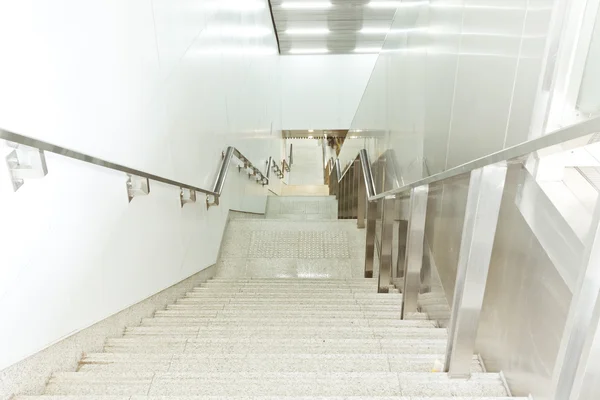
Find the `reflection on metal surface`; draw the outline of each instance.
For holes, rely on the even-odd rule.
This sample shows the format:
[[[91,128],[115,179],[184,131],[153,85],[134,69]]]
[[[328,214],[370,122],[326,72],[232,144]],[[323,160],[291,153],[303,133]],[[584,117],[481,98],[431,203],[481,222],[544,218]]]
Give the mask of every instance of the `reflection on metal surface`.
[[[417,312],[417,301],[421,286],[421,271],[423,259],[423,251],[426,215],[427,211],[428,185],[424,185],[411,190],[411,194],[409,206],[409,216],[407,233],[406,248],[403,297],[402,298],[402,311],[401,318],[406,318]]]
[[[138,196],[149,195],[150,191],[149,179],[145,177],[141,177],[129,174],[127,176],[128,178],[126,184],[128,197],[128,201],[131,202],[134,197]]]
[[[600,210],[600,202],[595,207],[590,231],[585,244],[585,250],[582,260],[582,267],[573,294],[556,362],[554,373],[555,386],[552,398],[556,400],[563,399],[569,399],[576,384],[580,384],[585,373],[585,364],[592,348],[593,340],[600,321]]]
[[[45,156],[42,150],[14,143],[8,142],[9,147],[13,148],[6,157],[6,164],[8,168],[11,179],[13,190],[16,191],[25,183],[25,179],[30,179],[41,178],[47,175],[48,171]]]
[[[551,379],[571,297],[570,292],[544,250],[523,218],[515,201],[520,186],[522,164],[509,167],[498,223],[477,338],[476,348],[489,371],[502,371],[514,396],[526,396],[530,394],[535,398],[549,398],[551,387]],[[436,255],[436,263],[444,256],[444,252]],[[445,235],[454,235],[456,231],[444,231]]]
[[[503,161],[511,160],[516,163],[521,163],[521,157],[532,155],[538,157],[547,156],[547,155],[588,144],[593,140],[594,134],[600,131],[600,116],[592,119],[561,129],[543,136],[503,150],[493,153],[489,155],[433,175],[407,184],[399,188],[381,192],[374,196],[369,198],[369,200],[375,200],[386,196],[404,192],[412,188],[426,184],[432,183],[454,177],[467,172]]]
[[[181,207],[182,207],[186,204],[191,203],[195,203],[197,199],[196,192],[193,190],[182,188],[180,188],[180,199]]]
[[[365,267],[365,278],[372,278],[374,269],[375,245],[376,228],[377,212],[377,202],[367,202],[366,206],[367,208],[366,235]]]
[[[387,293],[392,282],[391,279],[392,263],[392,250],[393,230],[395,214],[395,198],[391,197],[381,201],[382,205],[381,210],[381,222],[380,260],[378,282],[378,291],[381,293]]]
[[[597,191],[600,191],[600,167],[574,167]]]
[[[486,284],[498,218],[506,176],[507,166],[504,162],[472,171],[470,179],[460,250],[449,331],[448,346],[446,354],[445,370],[453,378],[462,378],[470,376],[472,357],[474,353],[477,331],[479,324],[479,317],[484,298]]]
[[[526,168],[520,168],[519,188],[515,197],[515,203],[525,221],[567,285],[572,292],[576,283],[581,259],[584,249],[583,244],[566,220]]]

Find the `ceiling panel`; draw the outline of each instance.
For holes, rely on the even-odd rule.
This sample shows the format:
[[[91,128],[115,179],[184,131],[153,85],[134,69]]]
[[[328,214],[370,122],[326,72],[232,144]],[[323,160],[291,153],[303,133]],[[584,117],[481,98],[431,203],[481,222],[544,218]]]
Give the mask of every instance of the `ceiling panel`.
[[[386,0],[322,0],[270,0],[272,12],[279,40],[281,54],[334,54],[377,53],[382,47],[386,34],[392,23],[398,1]]]

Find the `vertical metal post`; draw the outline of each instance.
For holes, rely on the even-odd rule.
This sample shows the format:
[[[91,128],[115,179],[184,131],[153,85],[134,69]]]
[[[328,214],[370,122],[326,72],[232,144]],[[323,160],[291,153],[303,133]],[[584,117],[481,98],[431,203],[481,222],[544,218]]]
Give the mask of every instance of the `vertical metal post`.
[[[395,212],[395,196],[388,196],[382,200],[381,227],[380,245],[381,249],[380,253],[379,272],[379,280],[378,291],[381,293],[388,293],[391,282],[391,274],[393,262],[392,259],[393,232]]]
[[[451,317],[448,331],[449,335],[445,364],[445,371],[453,378],[462,378],[469,377],[482,304],[484,296],[489,267],[507,170],[506,163],[502,162],[478,169],[471,172],[457,271]]]
[[[349,220],[350,216],[350,209],[351,187],[351,182],[352,184],[351,175],[351,168],[348,168],[344,177],[345,190],[344,213],[344,218]]]
[[[359,207],[359,195],[361,180],[363,180],[364,181],[362,177],[362,171],[360,163],[360,161],[357,157],[354,168],[355,170],[355,191],[353,199],[354,199],[354,208],[355,216],[358,221],[359,213],[358,209]]]
[[[365,183],[365,180],[363,176],[362,160],[359,160],[357,166],[357,228],[361,229],[365,228],[365,222],[367,203],[367,195]]]
[[[427,184],[411,189],[409,208],[409,217],[406,244],[404,279],[404,286],[402,300],[402,309],[401,318],[404,319],[417,312],[417,304],[421,283],[421,272],[423,260],[423,250],[428,194],[429,188]]]
[[[338,190],[339,194],[338,199],[338,218],[343,219],[344,219],[344,206],[345,196],[344,179],[342,178],[339,182]]]
[[[358,160],[354,160],[352,167],[352,174],[351,176],[352,180],[351,203],[351,219],[357,218],[357,191],[358,187],[357,183],[357,179],[359,175],[358,172],[359,172],[357,164],[358,164]]]
[[[365,264],[365,278],[372,278],[374,271],[375,240],[376,232],[377,210],[377,201],[367,201],[366,208],[366,233],[365,231],[366,239]]]
[[[554,370],[552,400],[585,400],[597,397],[597,380],[600,375],[600,363],[595,356],[600,355],[600,341],[598,327],[600,320],[600,202],[597,202],[586,241],[586,246],[582,261],[582,268],[574,290]],[[594,396],[589,396],[591,391]]]

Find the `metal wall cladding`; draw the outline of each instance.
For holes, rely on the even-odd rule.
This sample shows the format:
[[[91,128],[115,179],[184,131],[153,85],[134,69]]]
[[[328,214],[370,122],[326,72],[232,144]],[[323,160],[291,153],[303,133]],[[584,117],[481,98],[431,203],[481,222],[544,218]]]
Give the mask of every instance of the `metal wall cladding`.
[[[488,371],[503,371],[513,395],[548,396],[551,388],[551,379],[572,295],[569,289],[523,217],[515,201],[524,172],[522,165],[513,165],[509,169],[501,206],[475,349],[482,357]],[[452,301],[466,203],[469,175],[463,175],[458,178],[430,186],[426,228],[426,235],[448,302]]]
[[[433,256],[444,291],[449,305],[452,306],[462,231],[464,221],[470,174],[464,174],[450,180],[436,183],[430,185],[426,220],[425,235]]]
[[[502,370],[514,395],[548,396],[551,388],[551,379],[572,295],[564,281],[522,216],[515,203],[520,175],[523,171],[520,166],[513,166],[509,171],[501,208],[479,328],[476,348],[490,370]]]

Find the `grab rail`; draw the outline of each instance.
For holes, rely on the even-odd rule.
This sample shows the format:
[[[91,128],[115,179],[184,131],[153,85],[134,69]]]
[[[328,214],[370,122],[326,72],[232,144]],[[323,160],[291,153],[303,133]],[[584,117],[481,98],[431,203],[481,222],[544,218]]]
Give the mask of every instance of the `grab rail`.
[[[219,199],[222,194],[223,189],[229,169],[230,163],[234,156],[242,162],[244,168],[248,170],[249,177],[253,176],[256,177],[256,181],[264,186],[269,183],[269,179],[257,168],[238,150],[234,147],[230,146],[222,154],[222,160],[212,189],[206,189],[174,180],[166,178],[95,157],[41,140],[33,138],[5,130],[0,129],[0,138],[11,142],[20,144],[37,149],[42,152],[46,151],[52,153],[128,174],[129,175],[170,185],[195,192],[205,193],[207,196],[206,202],[208,207],[219,204]],[[213,201],[209,201],[212,195]],[[240,172],[242,167],[238,166]]]
[[[404,192],[413,188],[451,178],[490,165],[500,162],[522,157],[551,146],[561,145],[566,142],[587,136],[596,132],[600,133],[600,117],[596,117],[586,121],[557,130],[546,135],[499,151],[436,174],[427,177],[411,183],[406,184],[401,187],[383,192],[369,198],[369,201],[377,200],[392,195]],[[556,151],[562,151],[566,150],[563,146]],[[573,146],[576,148],[579,144]]]
[[[434,187],[430,193],[430,184],[462,176],[468,181],[467,189],[460,183],[461,198],[451,200],[464,209],[462,226],[456,264],[448,330],[448,339],[443,370],[452,378],[465,378],[470,376],[480,317],[486,293],[488,274],[493,259],[492,254],[497,243],[495,238],[502,207],[512,207],[523,202],[522,190],[526,187],[517,173],[528,169],[527,161],[543,159],[549,155],[600,142],[600,116],[580,123],[557,130],[547,135],[491,154],[391,190],[384,191],[389,183],[388,173],[395,171],[394,158],[386,151],[373,165],[377,172],[373,181],[367,151],[363,148],[342,174],[332,169],[330,186],[338,200],[338,216],[343,219],[356,219],[359,227],[366,227],[364,277],[373,277],[375,270],[379,292],[388,292],[390,288],[402,282],[401,319],[411,319],[415,313],[423,311],[419,302],[420,295],[432,278],[432,253],[427,257],[426,221],[433,217],[432,232],[437,232],[436,217],[441,224],[448,215],[438,214],[437,208],[427,211],[430,200],[439,201]],[[600,267],[597,261],[600,253],[600,203],[596,202],[591,220],[577,281],[569,309],[554,372],[556,379],[554,398],[568,398],[575,381],[581,381],[588,372],[579,366],[592,354],[592,338],[599,323],[600,314],[596,312],[600,304]],[[506,181],[511,187],[505,192]],[[399,185],[392,177],[393,186]],[[410,191],[408,196],[399,194]],[[528,207],[536,207],[531,201]],[[375,245],[379,258],[375,257]],[[373,268],[376,259],[378,268]]]

